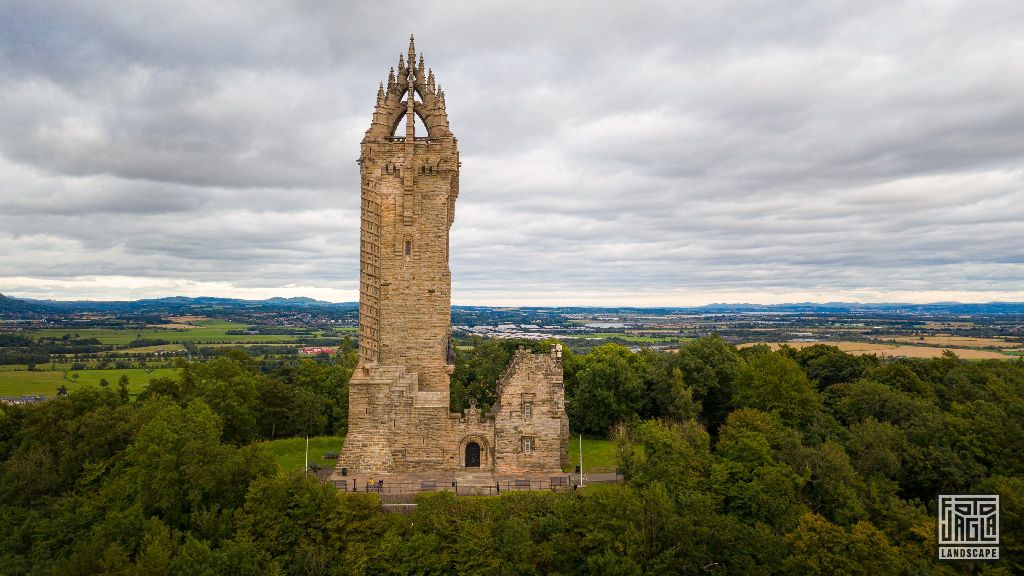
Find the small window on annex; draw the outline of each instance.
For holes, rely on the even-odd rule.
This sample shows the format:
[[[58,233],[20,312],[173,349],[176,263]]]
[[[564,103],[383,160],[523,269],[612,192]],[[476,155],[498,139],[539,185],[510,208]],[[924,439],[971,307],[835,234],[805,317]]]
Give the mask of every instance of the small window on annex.
[[[406,240],[404,244],[404,252],[405,256],[410,256],[411,254],[411,242],[410,240]]]
[[[532,454],[534,447],[534,437],[522,437],[523,452],[526,454]]]
[[[532,419],[532,402],[524,402],[523,407],[523,415],[524,419]]]

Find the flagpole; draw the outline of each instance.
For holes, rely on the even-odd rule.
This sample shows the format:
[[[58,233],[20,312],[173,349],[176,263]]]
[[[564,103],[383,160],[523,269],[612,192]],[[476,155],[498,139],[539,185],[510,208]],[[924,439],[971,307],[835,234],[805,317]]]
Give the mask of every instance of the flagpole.
[[[581,487],[584,485],[583,480],[583,466],[582,443],[582,434],[580,434],[579,439],[579,451],[580,473],[580,481],[579,486]]]
[[[309,472],[308,471],[309,467],[308,466],[308,458],[309,438],[307,434],[306,436],[305,457],[305,461],[304,474]]]

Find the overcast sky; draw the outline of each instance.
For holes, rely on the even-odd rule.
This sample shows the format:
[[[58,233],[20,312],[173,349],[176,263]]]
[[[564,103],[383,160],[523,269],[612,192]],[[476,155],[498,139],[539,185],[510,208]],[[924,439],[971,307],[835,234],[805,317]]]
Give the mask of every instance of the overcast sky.
[[[243,297],[306,296],[334,301],[358,299],[359,143],[371,117],[378,85],[406,49],[410,31],[442,85],[463,164],[451,244],[454,304],[694,305],[715,302],[881,301],[1024,300],[1024,1],[948,1],[570,2],[211,2],[207,0],[54,2],[0,0],[0,292],[26,298],[129,299],[178,295]]]

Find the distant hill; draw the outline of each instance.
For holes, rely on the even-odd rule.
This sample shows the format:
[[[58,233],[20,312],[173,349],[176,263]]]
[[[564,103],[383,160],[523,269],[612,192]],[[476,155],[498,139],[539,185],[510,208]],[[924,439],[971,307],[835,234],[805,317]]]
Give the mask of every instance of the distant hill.
[[[52,307],[45,304],[13,298],[0,294],[0,313],[5,312],[41,312],[52,311]]]
[[[358,306],[356,302],[333,303],[307,298],[272,298],[264,300],[249,300],[209,297],[186,297],[180,296],[130,301],[66,301],[18,299],[0,294],[0,313],[13,314],[125,313],[148,314],[200,314],[206,311],[254,310],[321,309],[353,309]]]
[[[868,304],[839,302],[821,303],[805,302],[767,305],[743,303],[737,304],[719,303],[696,307],[575,307],[453,306],[454,310],[468,313],[475,310],[504,311],[529,310],[556,313],[584,313],[607,314],[642,311],[661,314],[803,313],[818,314],[838,313],[849,314],[968,315],[1024,315],[1024,302],[957,303],[949,302],[923,304],[893,303]],[[201,314],[205,311],[318,309],[339,310],[358,308],[358,302],[333,303],[304,297],[277,297],[261,300],[250,300],[212,297],[190,297],[178,296],[130,301],[66,301],[18,299],[0,294],[0,313],[15,314],[46,314],[94,312],[100,313]]]
[[[461,311],[486,310],[512,312],[517,310],[546,311],[554,313],[614,314],[644,312],[654,314],[750,314],[763,313],[786,314],[827,314],[832,313],[848,315],[869,314],[937,316],[978,315],[1024,315],[1024,302],[959,303],[955,302],[920,304],[898,303],[886,303],[872,304],[834,302],[830,303],[796,303],[767,305],[742,303],[738,304],[718,303],[695,307],[515,307],[453,306],[454,310]]]
[[[1024,302],[1005,302],[971,303],[946,302],[922,304],[900,303],[879,303],[871,304],[857,303],[831,302],[829,303],[801,303],[770,305],[746,304],[713,304],[697,308],[704,312],[768,312],[821,313],[835,312],[842,313],[869,313],[876,312],[891,313],[934,314],[1024,314]]]

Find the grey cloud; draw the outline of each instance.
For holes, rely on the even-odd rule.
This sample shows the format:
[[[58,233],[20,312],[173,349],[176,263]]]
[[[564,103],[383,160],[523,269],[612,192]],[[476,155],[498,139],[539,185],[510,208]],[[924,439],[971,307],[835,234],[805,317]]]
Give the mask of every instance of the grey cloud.
[[[908,2],[638,3],[423,3],[235,2],[40,3],[0,1],[0,275],[0,293],[17,278],[37,279],[20,290],[46,290],[39,282],[71,280],[52,289],[80,297],[75,277],[116,276],[232,284],[242,290],[298,285],[338,289],[354,300],[358,250],[358,143],[370,120],[376,87],[403,51],[410,30],[445,89],[452,128],[460,140],[464,172],[451,249],[456,298],[507,298],[511,291],[528,302],[598,291],[625,305],[633,294],[705,294],[767,291],[820,294],[965,292],[1022,293],[1024,197],[1024,47],[1019,42],[1024,6],[996,1],[920,4]]]

